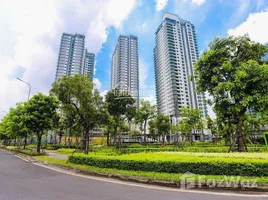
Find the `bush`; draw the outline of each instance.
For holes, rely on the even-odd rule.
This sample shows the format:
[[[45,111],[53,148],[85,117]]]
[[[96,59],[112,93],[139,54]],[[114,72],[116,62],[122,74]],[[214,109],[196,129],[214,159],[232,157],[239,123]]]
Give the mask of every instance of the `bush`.
[[[9,149],[9,150],[19,153],[25,154],[31,156],[46,155],[46,153],[45,152],[41,152],[40,155],[37,151],[33,150],[26,149],[12,148],[14,149]]]
[[[57,150],[57,153],[64,154],[68,154],[66,155],[74,153],[75,149],[71,149],[61,148]]]
[[[184,155],[169,155],[162,153],[150,153],[148,154],[138,154],[118,156],[102,156],[90,155],[92,156],[78,154],[69,157],[69,162],[76,164],[81,164],[103,168],[113,168],[125,170],[146,171],[160,172],[169,173],[183,173],[190,172],[195,174],[212,175],[228,175],[251,176],[268,176],[268,161],[264,159],[257,159],[234,157],[229,158],[227,157],[223,157],[219,158],[215,157],[207,157]]]
[[[105,137],[92,137],[91,140],[94,145],[106,145],[107,143],[107,138]]]

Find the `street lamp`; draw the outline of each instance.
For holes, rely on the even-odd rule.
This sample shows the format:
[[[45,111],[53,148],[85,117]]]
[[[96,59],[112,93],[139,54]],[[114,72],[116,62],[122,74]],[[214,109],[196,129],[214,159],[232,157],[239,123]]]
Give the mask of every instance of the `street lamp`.
[[[29,86],[28,99],[29,101],[31,89],[31,85],[27,82],[19,78],[17,78],[18,80],[28,85]]]
[[[28,85],[29,87],[28,97],[28,101],[29,101],[31,90],[31,85],[27,82],[19,78],[17,78],[18,80]],[[25,136],[24,145],[24,150],[26,148],[27,140],[28,132],[28,128]]]

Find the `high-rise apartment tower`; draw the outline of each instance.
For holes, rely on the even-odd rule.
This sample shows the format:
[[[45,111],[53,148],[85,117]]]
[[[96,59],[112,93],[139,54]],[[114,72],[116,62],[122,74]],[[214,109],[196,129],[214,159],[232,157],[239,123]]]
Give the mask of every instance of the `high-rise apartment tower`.
[[[126,36],[120,35],[117,42],[112,58],[111,69],[111,87],[112,89],[118,87],[120,90],[129,91],[132,96],[136,101],[136,105],[138,106],[139,98],[139,71],[138,40],[136,36]]]
[[[71,76],[77,74],[82,74],[86,75],[89,73],[90,75],[90,79],[92,80],[93,79],[93,75],[95,59],[95,55],[87,52],[87,49],[85,49],[85,36],[81,34],[73,34],[63,33],[61,39],[60,47],[57,66],[55,79],[57,80],[63,77],[64,76]]]
[[[176,14],[166,13],[163,16],[163,20],[156,32],[156,45],[154,49],[154,62],[155,70],[156,92],[158,110],[162,113],[169,116],[180,117],[180,108],[189,106],[189,107],[201,109],[203,115],[207,115],[207,109],[205,103],[203,102],[205,98],[203,94],[196,93],[195,88],[195,84],[189,80],[194,73],[193,65],[197,62],[199,55],[195,28],[193,24],[188,21],[179,18]]]

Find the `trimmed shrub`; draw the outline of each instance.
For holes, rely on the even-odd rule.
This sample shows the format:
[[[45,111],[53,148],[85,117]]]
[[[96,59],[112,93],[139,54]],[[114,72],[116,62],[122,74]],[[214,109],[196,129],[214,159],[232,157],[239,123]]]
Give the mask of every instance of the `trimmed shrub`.
[[[246,158],[245,159],[239,158],[235,158],[197,157],[193,156],[188,158],[185,156],[181,156],[181,159],[174,159],[177,157],[169,158],[163,158],[168,156],[164,154],[162,161],[160,155],[159,158],[152,158],[151,160],[149,155],[155,156],[152,154],[150,154],[143,159],[139,154],[134,155],[124,156],[91,156],[78,154],[69,157],[69,162],[76,164],[80,164],[98,167],[103,168],[113,168],[125,170],[144,171],[149,171],[169,173],[183,173],[190,172],[195,174],[210,175],[228,175],[251,176],[268,176],[268,160],[257,159],[257,160]]]
[[[25,154],[31,156],[46,155],[46,153],[45,152],[41,152],[40,155],[37,151],[33,150],[25,149],[20,149],[16,148],[14,149],[9,149],[12,151],[19,153]]]

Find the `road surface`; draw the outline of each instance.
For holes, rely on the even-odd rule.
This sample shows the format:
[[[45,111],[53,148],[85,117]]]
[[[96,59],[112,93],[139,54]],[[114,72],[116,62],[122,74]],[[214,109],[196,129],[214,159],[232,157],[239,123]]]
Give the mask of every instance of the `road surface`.
[[[28,163],[4,151],[0,150],[0,200],[138,200],[217,200],[263,200],[268,198],[264,197],[251,197],[230,195],[208,194],[193,192],[185,192],[174,189],[168,189],[157,187],[148,187],[145,185],[140,186],[120,184],[76,176],[56,171],[39,166],[32,163]]]

